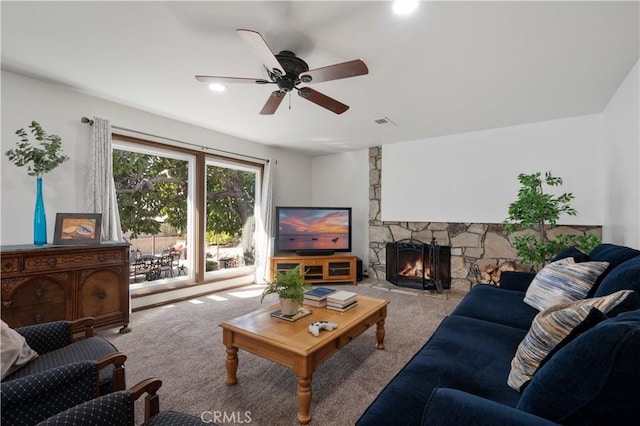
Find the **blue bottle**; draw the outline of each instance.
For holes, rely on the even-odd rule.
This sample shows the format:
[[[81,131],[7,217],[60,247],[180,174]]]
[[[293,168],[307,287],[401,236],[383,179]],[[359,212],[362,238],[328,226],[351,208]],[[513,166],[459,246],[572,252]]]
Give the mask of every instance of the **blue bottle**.
[[[37,177],[37,188],[35,209],[34,216],[34,246],[42,246],[47,244],[47,229],[45,208],[43,199],[42,184],[42,177]]]

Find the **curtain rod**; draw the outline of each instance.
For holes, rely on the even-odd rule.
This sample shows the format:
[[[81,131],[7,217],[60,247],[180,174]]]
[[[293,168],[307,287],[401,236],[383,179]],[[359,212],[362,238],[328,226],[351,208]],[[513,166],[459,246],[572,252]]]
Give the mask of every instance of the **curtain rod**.
[[[242,154],[236,153],[229,151],[224,150],[205,146],[183,141],[175,139],[143,132],[135,130],[112,125],[111,127],[114,129],[136,133],[142,135],[158,138],[178,143],[195,147],[199,148],[203,150],[208,150],[246,158],[262,161],[267,163],[271,160],[258,157]],[[89,124],[91,127],[94,123],[94,120],[90,119],[86,116],[81,117],[81,122],[85,124]]]

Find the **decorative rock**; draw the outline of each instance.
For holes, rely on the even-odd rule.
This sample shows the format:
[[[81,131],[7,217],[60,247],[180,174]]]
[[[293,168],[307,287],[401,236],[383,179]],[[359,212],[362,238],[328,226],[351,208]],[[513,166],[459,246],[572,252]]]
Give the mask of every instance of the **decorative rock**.
[[[439,245],[443,246],[447,246],[451,245],[449,235],[447,231],[434,231],[433,233],[433,237],[435,238]]]
[[[451,243],[452,247],[480,247],[480,235],[471,233],[465,232],[451,238]]]
[[[428,225],[428,223],[422,222],[407,222],[406,225],[407,229],[408,229],[414,232],[419,232],[424,230]]]
[[[546,234],[548,239],[554,239],[558,235],[562,234],[569,235],[583,235],[584,233],[580,230],[567,226],[557,226],[557,227],[546,230]]]
[[[464,253],[465,257],[469,257],[477,259],[478,258],[482,257],[485,252],[485,249],[481,248],[477,248],[467,247],[469,248],[465,248]]]
[[[370,220],[374,220],[378,219],[379,211],[380,213],[379,206],[379,202],[375,200],[370,200],[369,203],[369,218]]]
[[[454,247],[456,248],[451,248],[451,255],[454,256],[462,256],[463,254],[463,249],[459,247]]]
[[[433,231],[445,231],[448,229],[449,225],[448,223],[436,222],[430,222],[427,228]]]
[[[517,258],[515,250],[507,238],[494,233],[487,233],[484,243],[485,250],[484,254],[484,258],[516,259]]]
[[[384,243],[393,241],[391,233],[388,227],[384,226],[369,226],[369,240],[373,242],[380,242]]]
[[[466,278],[468,274],[468,268],[465,263],[463,257],[451,257],[451,278]]]
[[[369,184],[372,185],[376,185],[380,183],[380,171],[378,170],[370,170],[369,173]]]
[[[369,251],[369,260],[370,264],[380,263],[378,255],[378,253],[374,250],[370,248]]]
[[[462,223],[450,223],[448,228],[447,230],[449,234],[450,238],[452,238],[466,231],[466,225]]]
[[[429,242],[432,240],[433,234],[431,230],[427,229],[423,229],[422,231],[416,232],[413,234],[413,238],[425,242]]]
[[[411,238],[412,232],[408,229],[402,227],[398,225],[392,225],[388,227],[390,231],[392,236],[392,241],[396,241],[404,239]]]
[[[468,228],[467,227],[467,232],[483,235],[486,231],[486,227],[488,227],[484,224],[470,224]]]

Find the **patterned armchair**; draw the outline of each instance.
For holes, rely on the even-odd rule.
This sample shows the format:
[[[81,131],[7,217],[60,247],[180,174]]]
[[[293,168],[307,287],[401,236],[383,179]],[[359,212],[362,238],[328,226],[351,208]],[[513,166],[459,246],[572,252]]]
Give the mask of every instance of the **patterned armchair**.
[[[126,356],[104,339],[93,336],[93,317],[72,321],[59,321],[15,329],[25,338],[29,346],[40,355],[18,370],[5,377],[0,384],[2,416],[2,424],[34,424],[66,409],[103,394],[126,389],[124,366]],[[81,338],[75,339],[76,334],[81,334]]]
[[[129,390],[121,391],[102,396],[69,409],[54,416],[38,424],[38,426],[72,426],[88,424],[115,425],[134,425],[135,416],[134,411],[134,404],[143,394],[147,394],[144,401],[144,426],[151,426],[165,425],[178,426],[203,425],[203,419],[184,414],[170,411],[159,412],[159,396],[156,394],[162,383],[159,379],[149,378],[137,384]]]

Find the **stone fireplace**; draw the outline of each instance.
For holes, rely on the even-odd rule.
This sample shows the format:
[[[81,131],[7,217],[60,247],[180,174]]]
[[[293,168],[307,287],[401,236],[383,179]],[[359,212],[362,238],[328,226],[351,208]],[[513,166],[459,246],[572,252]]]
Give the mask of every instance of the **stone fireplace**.
[[[409,239],[417,240],[428,244],[434,237],[440,246],[448,246],[450,256],[450,263],[449,287],[442,288],[464,293],[469,291],[471,286],[484,278],[478,279],[480,271],[489,273],[487,282],[495,281],[493,271],[503,269],[503,264],[514,265],[513,269],[526,271],[530,270],[530,265],[522,265],[511,243],[507,232],[501,223],[405,222],[396,222],[382,221],[380,208],[382,193],[381,189],[382,151],[381,147],[371,147],[369,152],[369,253],[368,276],[381,280],[387,280],[388,269],[394,256],[387,253],[389,243]],[[601,226],[557,226],[547,231],[547,236],[552,239],[557,234],[579,234],[592,233],[601,239]]]
[[[451,258],[450,246],[440,246],[434,238],[429,244],[410,238],[386,244],[386,280],[398,286],[441,292],[445,289],[450,289],[451,279],[450,256]]]

